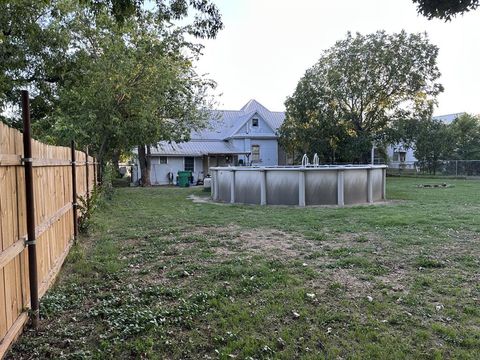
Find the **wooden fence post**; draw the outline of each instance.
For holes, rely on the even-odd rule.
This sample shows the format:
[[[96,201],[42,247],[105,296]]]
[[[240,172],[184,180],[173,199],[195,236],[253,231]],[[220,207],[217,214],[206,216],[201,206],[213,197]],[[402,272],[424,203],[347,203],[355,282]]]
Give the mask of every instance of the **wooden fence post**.
[[[94,190],[97,186],[97,173],[96,169],[97,165],[97,160],[98,159],[94,158],[94,163],[93,161],[94,167],[93,166],[94,182]]]
[[[103,177],[101,165],[98,161],[97,164],[97,174],[99,181],[98,181],[101,186],[103,182],[102,176]]]
[[[88,160],[89,156],[88,146],[87,145],[85,154],[86,158],[85,162],[86,170],[86,197],[85,201],[86,201],[87,212],[88,214],[90,202],[89,200],[90,198],[89,183],[89,164]]]
[[[77,207],[77,200],[76,177],[76,167],[75,146],[75,142],[76,141],[72,140],[71,145],[71,158],[72,180],[72,200],[73,214],[74,236],[74,241],[76,241],[78,234],[78,230]]]
[[[31,319],[33,328],[37,329],[39,321],[39,305],[38,284],[37,261],[36,245],[35,222],[34,194],[33,185],[33,166],[31,138],[30,116],[29,107],[29,94],[27,90],[22,90],[23,135],[24,155],[25,184],[26,204],[27,239],[26,244],[28,248],[29,286],[31,303]]]

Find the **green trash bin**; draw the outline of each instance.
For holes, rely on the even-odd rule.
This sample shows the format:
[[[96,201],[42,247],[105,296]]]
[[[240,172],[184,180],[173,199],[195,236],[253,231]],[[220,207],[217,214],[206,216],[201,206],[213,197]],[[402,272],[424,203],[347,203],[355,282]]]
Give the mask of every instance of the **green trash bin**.
[[[190,179],[192,175],[191,172],[192,171],[179,171],[178,174],[178,186],[183,187],[189,187],[190,183]]]

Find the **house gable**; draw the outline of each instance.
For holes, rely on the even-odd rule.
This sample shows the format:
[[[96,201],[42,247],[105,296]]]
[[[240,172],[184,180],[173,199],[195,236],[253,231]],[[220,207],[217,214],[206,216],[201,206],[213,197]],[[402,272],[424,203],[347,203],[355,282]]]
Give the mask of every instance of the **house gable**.
[[[272,128],[269,123],[265,120],[263,116],[257,112],[253,112],[245,117],[240,123],[237,128],[233,131],[229,138],[242,138],[247,137],[251,138],[258,137],[276,137],[275,131]]]

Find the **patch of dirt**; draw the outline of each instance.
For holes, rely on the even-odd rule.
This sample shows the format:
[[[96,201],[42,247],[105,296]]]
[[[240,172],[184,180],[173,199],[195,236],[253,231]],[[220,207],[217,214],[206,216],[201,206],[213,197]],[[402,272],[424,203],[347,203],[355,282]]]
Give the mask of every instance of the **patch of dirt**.
[[[273,257],[286,258],[295,258],[301,256],[307,252],[312,248],[311,244],[303,236],[290,234],[279,230],[263,229],[254,229],[256,230],[242,231],[237,241],[239,241],[242,250],[251,252],[258,254],[272,255]]]
[[[329,233],[325,234],[325,240],[320,243],[330,250],[348,247],[353,248],[361,246],[375,246],[380,248],[382,243],[382,238],[377,235],[377,234],[365,232],[361,233],[350,233]]]
[[[362,278],[354,274],[355,270],[340,268],[333,269],[322,270],[315,279],[310,280],[309,285],[311,288],[313,293],[315,293],[321,298],[323,293],[339,291],[345,294],[345,297],[350,299],[361,298],[371,295],[373,292],[374,284],[370,281]]]
[[[318,232],[321,236],[320,240],[297,233],[291,233],[276,229],[263,228],[245,229],[233,223],[225,227],[205,226],[199,226],[184,232],[186,234],[205,237],[209,241],[218,241],[218,245],[212,247],[218,255],[225,256],[241,253],[247,253],[253,255],[262,255],[278,259],[308,259],[309,264],[320,260],[311,260],[311,254],[317,252],[325,255],[334,250],[345,248],[357,249],[363,247],[372,247],[380,252],[382,251],[382,239],[375,233],[324,233]],[[181,240],[174,246],[181,250],[194,245],[194,243],[181,244]],[[327,259],[322,256],[321,262],[326,263]]]
[[[184,231],[183,236],[199,236],[206,239],[208,243],[217,242],[209,248],[215,252],[216,258],[221,259],[242,255],[250,256],[259,255],[269,258],[286,261],[297,260],[304,262],[306,266],[314,268],[318,273],[318,277],[311,280],[312,291],[316,289],[317,294],[332,291],[330,287],[339,287],[347,298],[360,298],[370,296],[378,283],[383,284],[389,291],[403,293],[407,287],[407,270],[399,266],[392,267],[388,274],[383,275],[367,280],[357,268],[330,268],[328,264],[333,264],[341,258],[331,254],[336,250],[343,249],[352,249],[352,255],[361,249],[370,248],[373,252],[365,255],[374,258],[384,258],[387,251],[385,241],[377,234],[368,232],[360,233],[327,233],[319,240],[296,233],[289,233],[281,230],[265,228],[246,229],[234,224],[223,227],[210,226],[200,226]],[[183,249],[180,237],[175,247]],[[183,244],[187,247],[195,246],[194,242]]]
[[[386,275],[380,276],[377,277],[377,280],[381,282],[383,285],[388,287],[393,292],[405,292],[408,287],[407,281],[407,277],[408,273],[406,269],[402,268],[396,268],[390,272]]]
[[[371,282],[366,280],[361,279],[351,273],[353,271],[346,269],[335,269],[331,274],[332,281],[341,284],[345,289],[349,297],[354,298],[363,296],[370,293],[373,286]]]
[[[234,254],[240,252],[246,252],[255,255],[263,255],[274,258],[286,259],[290,259],[302,257],[312,251],[313,245],[313,240],[306,239],[303,235],[288,233],[280,230],[272,229],[262,229],[260,228],[248,230],[243,229],[236,225],[230,225],[227,227],[198,227],[193,230],[193,234],[201,234],[207,237],[220,242],[220,246],[216,246],[215,250],[217,254],[222,256]]]

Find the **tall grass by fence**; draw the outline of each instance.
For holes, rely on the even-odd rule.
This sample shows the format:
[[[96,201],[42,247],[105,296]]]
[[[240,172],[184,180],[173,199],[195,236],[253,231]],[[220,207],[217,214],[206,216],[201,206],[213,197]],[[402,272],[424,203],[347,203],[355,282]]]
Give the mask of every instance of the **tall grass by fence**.
[[[71,148],[65,147],[51,146],[32,140],[33,194],[35,209],[34,218],[35,224],[38,288],[39,297],[43,296],[53,282],[62,265],[74,239],[74,211],[72,166],[76,171],[76,189],[78,197],[89,197],[95,185],[95,160],[85,153],[75,150],[76,163],[72,165],[72,157]],[[0,340],[0,359],[4,355],[10,345],[20,333],[28,318],[28,311],[30,305],[29,271],[27,231],[26,187],[25,182],[24,156],[23,133],[0,123]]]

